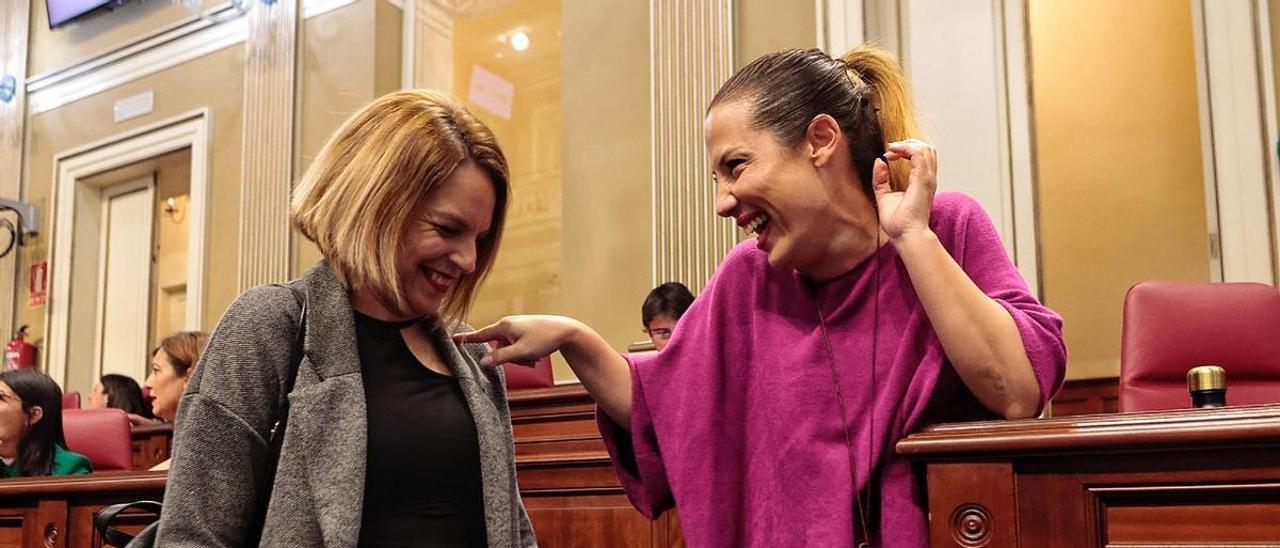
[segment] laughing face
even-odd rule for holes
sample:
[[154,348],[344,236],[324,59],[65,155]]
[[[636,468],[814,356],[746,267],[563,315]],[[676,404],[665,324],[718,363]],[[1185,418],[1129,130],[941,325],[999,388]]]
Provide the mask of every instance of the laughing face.
[[739,100],[715,106],[706,116],[704,134],[717,186],[716,210],[718,215],[734,219],[739,227],[756,235],[758,248],[767,253],[771,265],[813,274],[827,270],[831,257],[830,243],[839,237],[836,233],[845,224],[831,205],[844,199],[832,193],[831,185],[824,184],[805,142],[793,148],[782,144],[771,133],[750,126],[749,100]]
[[397,261],[397,271],[413,316],[437,316],[443,304],[462,278],[475,272],[477,260],[477,243],[488,236],[496,203],[496,194],[490,177],[474,163],[465,163],[457,168],[446,180],[431,190],[405,226]]

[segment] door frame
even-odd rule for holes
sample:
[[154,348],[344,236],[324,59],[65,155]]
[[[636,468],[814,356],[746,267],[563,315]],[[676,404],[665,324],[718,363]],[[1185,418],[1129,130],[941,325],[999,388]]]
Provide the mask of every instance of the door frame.
[[55,204],[52,249],[50,264],[51,286],[45,329],[48,350],[43,359],[44,370],[59,384],[65,386],[71,315],[69,308],[72,276],[67,267],[73,264],[73,236],[76,212],[75,201],[80,192],[99,191],[85,184],[82,180],[96,174],[189,147],[191,151],[190,198],[187,269],[187,306],[185,318],[186,329],[199,330],[204,309],[204,259],[208,240],[205,227],[209,209],[212,118],[209,109],[203,108],[173,118],[116,135],[57,154],[54,159],[55,186],[54,195]]

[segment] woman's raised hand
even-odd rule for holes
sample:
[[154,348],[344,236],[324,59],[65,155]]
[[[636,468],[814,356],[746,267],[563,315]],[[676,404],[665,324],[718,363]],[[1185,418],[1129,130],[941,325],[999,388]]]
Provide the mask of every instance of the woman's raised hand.
[[489,366],[508,363],[531,366],[539,359],[559,350],[574,333],[580,323],[573,319],[561,316],[543,315],[507,316],[494,323],[472,332],[454,334],[452,338],[457,343],[495,343],[496,348],[479,362],[482,366]]
[[[933,198],[937,187],[936,177],[937,157],[936,148],[915,138],[888,144],[884,158],[876,161],[873,170],[873,183],[881,226],[885,233],[894,241],[915,232],[928,230]],[[909,160],[911,164],[907,187],[901,191],[895,191],[891,185],[890,172],[887,162],[901,159]]]

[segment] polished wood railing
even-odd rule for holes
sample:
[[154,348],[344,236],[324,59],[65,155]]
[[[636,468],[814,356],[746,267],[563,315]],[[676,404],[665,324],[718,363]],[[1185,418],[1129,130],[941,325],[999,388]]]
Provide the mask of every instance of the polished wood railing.
[[131,438],[133,454],[132,458],[133,470],[144,471],[170,458],[173,429],[171,424],[148,425],[132,426]]
[[1120,546],[1280,546],[1280,405],[1075,416],[1052,419],[938,425],[908,437],[897,444],[897,452],[926,467],[931,546],[1071,547]]
[[[165,483],[165,472],[124,472],[73,476],[6,479],[0,482],[0,546],[31,548],[102,547],[92,527],[92,515],[106,505],[137,500],[162,500]],[[127,512],[118,517],[119,529],[134,533],[157,518],[154,514],[143,512]]]

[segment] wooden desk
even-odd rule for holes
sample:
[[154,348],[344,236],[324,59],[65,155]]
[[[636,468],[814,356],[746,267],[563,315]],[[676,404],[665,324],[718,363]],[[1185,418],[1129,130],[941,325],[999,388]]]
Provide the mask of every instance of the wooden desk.
[[[107,505],[144,499],[160,501],[163,495],[165,472],[125,472],[56,477],[5,479],[0,482],[0,547],[48,548],[81,547],[97,547],[102,546],[92,528],[92,514]],[[122,530],[135,532],[156,519],[154,514],[133,511],[118,518]]]
[[996,547],[1189,546],[1280,546],[1280,405],[1080,416],[1053,419],[937,425],[898,442],[897,452],[926,466],[931,546]]
[[144,471],[170,458],[170,454],[173,431],[172,424],[155,424],[149,425],[133,426],[131,432],[133,470]]
[[684,545],[675,512],[668,512],[655,521],[650,521],[633,508],[626,499],[595,424],[593,402],[579,384],[551,388],[514,391],[509,394],[515,442],[519,488],[541,546],[565,547],[658,548]]

